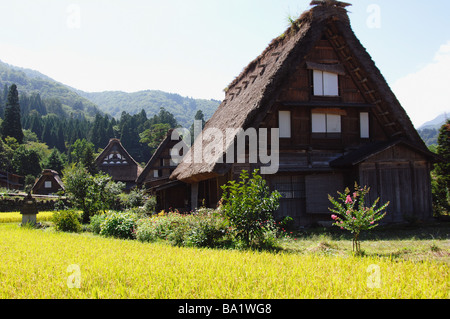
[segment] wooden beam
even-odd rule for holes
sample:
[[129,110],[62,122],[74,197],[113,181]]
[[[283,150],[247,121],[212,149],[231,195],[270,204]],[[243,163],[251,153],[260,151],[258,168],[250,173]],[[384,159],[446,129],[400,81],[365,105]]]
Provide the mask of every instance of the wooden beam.
[[198,208],[198,197],[199,187],[199,183],[193,183],[195,184],[191,184],[191,210],[194,210]]

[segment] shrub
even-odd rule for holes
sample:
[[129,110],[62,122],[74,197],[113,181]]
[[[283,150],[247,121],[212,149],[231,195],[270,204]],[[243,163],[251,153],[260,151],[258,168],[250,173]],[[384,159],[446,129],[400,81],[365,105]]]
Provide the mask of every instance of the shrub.
[[188,231],[184,240],[186,246],[201,247],[209,248],[229,246],[232,241],[231,235],[229,232],[229,222],[217,211],[209,209],[201,209],[193,214],[189,231]]
[[136,239],[145,242],[153,242],[159,240],[165,240],[176,246],[205,247],[222,247],[231,244],[231,237],[229,233],[229,228],[227,220],[216,211],[209,209],[201,209],[192,214],[184,215],[174,212],[170,212],[166,214],[159,214],[150,218],[142,219],[137,222],[136,235]]
[[99,234],[101,230],[101,224],[105,221],[106,217],[106,214],[99,214],[91,217],[90,220],[91,231],[95,234]]
[[272,225],[273,217],[273,212],[277,210],[279,206],[279,199],[281,196],[277,191],[270,193],[265,180],[258,174],[258,170],[255,170],[250,178],[247,171],[243,170],[240,176],[240,181],[231,181],[222,187],[224,193],[222,199],[223,204],[222,208],[225,217],[230,221],[230,225],[235,229],[237,238],[243,241],[246,245],[251,246],[256,245],[264,239],[266,230],[265,225]]
[[77,233],[81,231],[82,227],[81,226],[80,217],[79,213],[73,210],[65,210],[67,211],[54,212],[52,220],[53,222],[57,231],[69,232],[73,232]]
[[135,214],[128,212],[109,212],[104,220],[100,225],[100,235],[108,237],[112,237],[122,239],[133,239],[136,226],[137,218]]
[[152,242],[158,240],[158,239],[171,241],[170,242],[175,245],[180,245],[183,243],[184,233],[187,231],[188,217],[177,213],[171,212],[167,214],[160,214],[150,218],[139,220],[137,224],[136,235],[137,239],[144,242]]
[[330,211],[334,213],[331,217],[335,222],[333,225],[349,231],[353,234],[353,250],[360,254],[360,243],[359,236],[362,230],[370,230],[378,226],[377,222],[384,218],[387,213],[383,213],[389,204],[388,202],[379,208],[376,208],[380,198],[376,199],[371,207],[366,207],[365,198],[371,189],[366,186],[364,188],[360,187],[355,183],[353,195],[347,187],[344,193],[338,192],[340,202],[329,195],[329,200],[334,206],[334,208],[329,208]]

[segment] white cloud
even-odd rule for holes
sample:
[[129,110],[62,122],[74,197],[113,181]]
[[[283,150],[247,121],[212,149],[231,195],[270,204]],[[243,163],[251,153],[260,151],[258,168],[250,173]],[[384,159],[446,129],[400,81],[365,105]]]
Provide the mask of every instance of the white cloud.
[[410,117],[414,125],[417,127],[445,112],[450,112],[450,40],[446,44],[442,45],[436,54],[432,62],[428,64],[416,72],[408,75],[396,81],[392,86],[393,90],[403,107]]

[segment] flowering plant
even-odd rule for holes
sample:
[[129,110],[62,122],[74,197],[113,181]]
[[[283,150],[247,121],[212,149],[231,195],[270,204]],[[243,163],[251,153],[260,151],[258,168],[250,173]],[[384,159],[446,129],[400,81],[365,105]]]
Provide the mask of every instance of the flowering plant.
[[359,238],[361,231],[370,230],[378,226],[377,222],[378,222],[385,217],[386,213],[383,213],[389,204],[388,202],[379,208],[376,208],[380,198],[376,199],[371,207],[366,207],[366,203],[365,198],[371,189],[366,186],[361,188],[357,183],[355,183],[353,195],[348,188],[345,189],[345,193],[337,192],[339,196],[340,202],[329,195],[328,198],[335,208],[329,208],[330,211],[334,213],[331,217],[335,222],[333,225],[349,231],[354,235],[353,242],[353,251],[360,252],[360,242]]

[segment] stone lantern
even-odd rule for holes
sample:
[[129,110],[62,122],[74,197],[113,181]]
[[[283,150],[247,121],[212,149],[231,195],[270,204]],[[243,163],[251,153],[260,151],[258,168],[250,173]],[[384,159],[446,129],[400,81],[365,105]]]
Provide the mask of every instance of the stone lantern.
[[20,213],[22,214],[22,226],[26,225],[28,223],[34,225],[36,225],[36,223],[38,211],[35,199],[32,197],[31,193],[28,193],[27,197],[25,199]]

